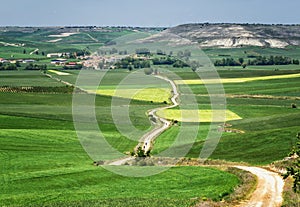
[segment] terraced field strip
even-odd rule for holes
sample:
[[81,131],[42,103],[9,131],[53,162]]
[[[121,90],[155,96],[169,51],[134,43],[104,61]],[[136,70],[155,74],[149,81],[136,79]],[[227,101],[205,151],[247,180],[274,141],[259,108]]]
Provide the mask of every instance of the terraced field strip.
[[[176,120],[182,122],[206,122],[204,123],[212,122],[213,118],[213,110],[186,110],[172,109],[170,110],[162,110],[157,112],[157,115],[161,117],[165,118],[169,120]],[[218,117],[218,119],[214,119],[214,121],[219,122],[237,120],[243,119],[235,113],[229,110],[226,110],[225,113],[226,117],[224,121],[224,117]],[[185,115],[183,117],[182,113],[183,114]]]
[[68,76],[72,74],[64,72],[53,70],[48,70],[48,72],[54,73],[61,76]]
[[203,80],[199,79],[181,80],[175,80],[175,83],[179,85],[187,84],[190,85],[201,85],[205,84],[230,83],[239,83],[255,81],[267,80],[280,79],[284,79],[299,78],[300,76],[300,74],[289,74],[287,75],[278,75],[268,76],[258,77],[240,78],[231,78],[213,79],[209,79]]
[[[100,89],[96,91],[97,94],[101,95],[112,96],[137,100],[146,101],[151,101],[157,103],[161,103],[165,101],[166,103],[170,103],[170,99],[171,95],[170,89],[164,88],[148,88],[146,89],[117,89],[119,90],[113,89]],[[88,90],[88,92],[95,92],[94,90]]]

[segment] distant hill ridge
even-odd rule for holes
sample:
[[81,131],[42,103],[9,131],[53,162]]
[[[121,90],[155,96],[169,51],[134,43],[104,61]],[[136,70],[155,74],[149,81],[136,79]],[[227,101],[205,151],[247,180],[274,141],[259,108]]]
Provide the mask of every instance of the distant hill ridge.
[[174,34],[187,39],[194,42],[198,42],[201,47],[210,47],[229,48],[233,48],[247,46],[256,46],[265,47],[280,48],[284,48],[288,46],[300,46],[300,25],[284,25],[280,24],[276,25],[258,24],[232,24],[228,23],[224,24],[213,24],[205,23],[203,24],[189,24],[181,25],[168,29],[164,31],[165,35],[170,34]]

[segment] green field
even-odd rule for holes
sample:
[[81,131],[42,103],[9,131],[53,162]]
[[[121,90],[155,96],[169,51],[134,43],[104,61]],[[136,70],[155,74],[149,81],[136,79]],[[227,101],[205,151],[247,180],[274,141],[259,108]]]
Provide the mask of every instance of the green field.
[[[19,92],[15,93],[6,92],[0,94],[0,158],[1,162],[0,173],[1,187],[0,206],[133,206],[188,206],[203,198],[218,200],[231,193],[240,182],[236,176],[216,169],[196,167],[177,167],[158,175],[144,178],[127,178],[114,174],[99,167],[93,166],[93,161],[82,148],[74,130],[72,115],[72,94],[54,93],[40,93],[36,92],[28,93]],[[110,108],[112,96],[97,96],[95,102],[97,119],[101,130],[109,143],[119,151],[124,153],[130,151],[136,146],[137,142],[128,139],[119,133],[113,123]],[[0,79],[4,86],[14,87],[31,86],[57,87],[63,84],[50,79],[39,72],[21,71],[0,72]],[[130,103],[130,114],[134,126],[144,131],[151,127],[145,112],[150,109],[160,106],[160,104],[133,99]],[[126,76],[127,72],[123,73],[120,71],[109,73],[103,81],[103,86],[110,87]],[[69,71],[70,75],[61,77],[71,82],[76,80],[77,71]]]
[[[0,202],[1,206],[68,206],[72,205],[81,206],[101,206],[105,205],[128,206],[134,205],[141,206],[160,206],[162,202],[166,206],[188,206],[193,203],[192,198],[210,198],[215,200],[219,200],[221,195],[231,193],[233,189],[239,182],[235,176],[214,169],[194,167],[178,167],[161,174],[150,177],[142,178],[128,178],[116,175],[101,168],[93,166],[91,161],[83,150],[77,139],[74,131],[70,130],[46,129],[2,129],[0,133],[1,149],[1,189]],[[140,201],[141,197],[145,202],[143,205]]]
[[[74,127],[72,103],[73,99],[73,86],[66,86],[63,81],[75,84],[81,71],[77,70],[62,70],[61,66],[50,65],[50,59],[40,53],[73,52],[80,50],[92,52],[116,38],[137,32],[127,28],[105,28],[100,30],[84,29],[73,29],[74,34],[61,37],[65,30],[60,28],[37,29],[27,28],[31,32],[21,31],[0,32],[0,58],[12,59],[35,59],[37,64],[47,64],[49,73],[54,79],[47,76],[41,71],[24,71],[25,63],[16,71],[0,71],[0,206],[159,206],[191,206],[202,200],[210,200],[219,201],[228,197],[241,182],[237,176],[214,168],[204,167],[174,167],[160,174],[143,178],[124,177],[93,165],[95,161],[106,161],[116,157],[108,154],[101,160],[93,160],[84,149],[79,140]],[[217,71],[225,91],[226,102],[226,124],[222,123],[222,119],[217,120],[215,124],[224,132],[216,149],[208,159],[248,163],[250,165],[266,165],[286,157],[296,140],[295,134],[299,131],[300,121],[300,86],[300,65],[284,65],[282,66],[247,66],[246,70],[240,67],[218,67]],[[137,86],[130,82],[122,83],[122,81],[139,70],[132,71],[117,69],[109,71],[86,70],[83,79],[86,84],[79,87],[97,94],[77,94],[83,101],[81,107],[85,107],[84,99],[94,99],[94,108],[97,125],[109,144],[123,155],[131,153],[138,144],[139,136],[131,139],[120,132],[111,110],[121,112],[129,105],[129,118],[134,128],[143,134],[154,128],[147,115],[147,111],[170,104],[171,88],[167,82],[157,80],[148,84],[140,80],[141,85]],[[220,94],[208,94],[209,87],[205,84],[215,85],[220,80],[216,77],[204,81],[188,68],[177,68],[165,66],[152,66],[162,75],[176,81],[180,95],[179,102],[195,96],[198,106],[193,110],[176,108],[160,111],[156,114],[173,121],[174,125],[159,136],[155,141],[151,155],[155,156],[167,149],[173,144],[182,127],[186,127],[184,137],[192,136],[196,125],[200,124],[194,143],[188,137],[174,146],[174,153],[192,145],[186,157],[191,158],[198,158],[210,129],[212,108],[211,98]],[[293,47],[278,49],[250,47],[231,49],[203,49],[212,61],[225,57],[242,58],[246,60],[248,55],[280,55],[299,59],[299,48]],[[118,170],[130,168],[141,168],[147,171],[149,167],[118,166]],[[99,85],[93,85],[94,77],[104,77]],[[128,123],[121,119],[117,122],[123,126]],[[29,54],[39,48],[39,54]],[[88,126],[92,122],[92,118],[84,123]],[[199,114],[199,118],[194,119],[194,114]],[[181,113],[185,114],[186,119],[182,119]],[[299,108],[291,108],[293,104]],[[11,46],[20,43],[24,45]],[[85,116],[85,110],[80,113]],[[185,88],[189,86],[190,92]]]
[[[270,71],[266,67],[266,70],[253,70],[249,71],[241,70],[220,70],[219,74],[221,78],[228,79],[232,78],[236,79],[243,78],[251,79],[251,81],[241,83],[237,82],[233,83],[224,83],[224,88],[226,93],[227,105],[227,109],[233,112],[243,118],[239,120],[226,121],[230,125],[228,129],[235,129],[246,133],[224,133],[218,145],[216,150],[211,157],[213,159],[224,159],[229,161],[244,162],[259,165],[263,165],[285,158],[296,141],[295,135],[299,129],[299,121],[300,113],[299,109],[291,109],[291,103],[298,105],[300,104],[299,96],[300,98],[298,70]],[[154,154],[163,150],[173,143],[180,130],[180,125],[170,129],[164,133],[155,141]],[[210,98],[204,85],[198,84],[188,85],[196,96],[200,110],[210,110]],[[192,148],[188,156],[198,158],[208,131],[209,124],[202,124],[197,141]],[[199,83],[199,78],[195,74],[180,72],[176,73],[184,79],[191,80]],[[271,77],[293,77],[284,79],[274,79]],[[186,145],[178,146],[178,150]],[[261,75],[258,80],[255,78]],[[189,96],[189,94],[184,94],[184,96]]]

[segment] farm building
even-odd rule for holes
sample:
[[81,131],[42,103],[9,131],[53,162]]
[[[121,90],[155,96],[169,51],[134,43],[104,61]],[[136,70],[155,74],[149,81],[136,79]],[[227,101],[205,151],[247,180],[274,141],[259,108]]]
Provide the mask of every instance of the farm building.
[[66,61],[66,59],[64,59],[58,58],[60,59],[51,60],[51,64],[58,65],[65,65]]
[[63,54],[61,53],[51,53],[47,54],[47,57],[50,58],[59,58],[63,56]]
[[31,63],[35,62],[35,60],[29,59],[28,60],[24,60],[21,62],[26,63]]

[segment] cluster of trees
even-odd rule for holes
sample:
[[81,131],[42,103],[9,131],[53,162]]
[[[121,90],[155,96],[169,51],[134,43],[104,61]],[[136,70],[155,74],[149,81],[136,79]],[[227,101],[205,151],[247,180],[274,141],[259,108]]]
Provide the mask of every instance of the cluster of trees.
[[115,67],[123,69],[127,69],[131,70],[135,68],[148,68],[152,65],[151,64],[150,60],[136,59],[137,58],[127,57],[121,60],[116,63],[115,62]]
[[216,66],[239,66],[244,64],[244,59],[242,58],[238,59],[240,60],[236,60],[233,58],[224,58],[220,60],[216,60],[214,64]]
[[[15,62],[17,63],[0,63],[0,70],[18,70],[19,66],[20,68],[21,66],[20,62]],[[47,69],[47,65],[45,64],[42,65],[34,64],[31,63],[29,64],[23,69],[28,70],[41,70],[46,71]]]
[[25,67],[25,70],[41,70],[46,71],[47,69],[47,65],[45,64],[42,65],[34,64],[31,63],[29,64]]
[[173,65],[173,67],[180,68],[184,67],[188,67],[189,65],[182,61],[176,58],[170,56],[164,57],[157,57],[153,59],[152,58],[153,65]]
[[138,48],[140,49],[136,49],[136,54],[141,55],[150,55],[151,53],[149,49],[147,48]]
[[247,56],[250,58],[255,58],[253,59],[249,59],[247,63],[245,61],[243,58],[238,58],[240,59],[236,60],[233,58],[224,58],[220,60],[216,60],[214,64],[216,65],[214,66],[241,66],[245,67],[248,65],[287,65],[292,64],[299,65],[300,61],[296,59],[292,59],[288,57],[280,56],[268,56],[270,57],[264,56]]
[[[178,51],[177,53],[177,57],[172,57],[173,52],[171,51],[169,55],[165,55],[167,53],[159,49],[155,53],[160,56],[152,58],[151,57],[151,52],[149,49],[145,48],[140,48],[135,51],[137,55],[145,56],[143,58],[139,58],[127,57],[121,60],[115,64],[115,67],[119,68],[133,70],[131,69],[137,68],[135,69],[142,68],[148,68],[152,65],[150,64],[157,65],[171,65],[176,68],[179,68],[188,67],[189,65],[180,59],[187,59],[191,56],[192,52],[188,50],[182,51]],[[112,52],[116,53],[119,52],[115,49],[112,49],[111,53]],[[103,50],[102,53],[103,55]]]
[[142,59],[130,57],[127,57],[115,63],[115,67],[117,68],[133,70],[132,69],[148,68],[151,67],[151,64],[156,65],[171,65],[176,68],[179,68],[188,67],[189,65],[182,61],[176,58],[171,57],[167,56],[169,57],[157,57],[153,59]]
[[190,58],[192,54],[193,53],[189,50],[184,50],[186,51],[178,51],[177,53],[177,57],[181,59],[186,58],[184,59],[189,58]]
[[68,70],[69,69],[76,70],[80,70],[84,67],[83,66],[82,64],[76,64],[78,65],[74,65],[70,66],[66,65],[63,67],[63,69]]
[[75,58],[80,56],[84,56],[83,57],[91,54],[91,53],[88,49],[85,49],[76,51],[75,52],[70,54],[70,58]]
[[285,65],[294,64],[299,65],[299,60],[295,59],[292,59],[288,57],[280,56],[268,56],[270,57],[263,56],[259,56],[254,59],[255,60],[250,60],[248,61],[248,65]]
[[10,64],[12,63],[6,64],[0,63],[0,70],[17,70],[17,64]]

